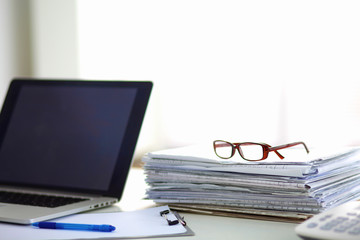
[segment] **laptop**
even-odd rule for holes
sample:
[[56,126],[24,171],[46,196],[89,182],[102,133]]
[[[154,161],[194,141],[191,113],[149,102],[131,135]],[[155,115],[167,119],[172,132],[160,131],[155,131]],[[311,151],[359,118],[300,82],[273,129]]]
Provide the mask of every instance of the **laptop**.
[[10,84],[0,115],[0,221],[22,224],[29,224],[89,210],[105,207],[118,202],[122,195],[130,167],[152,87],[152,83],[148,81],[109,81],[14,79]]

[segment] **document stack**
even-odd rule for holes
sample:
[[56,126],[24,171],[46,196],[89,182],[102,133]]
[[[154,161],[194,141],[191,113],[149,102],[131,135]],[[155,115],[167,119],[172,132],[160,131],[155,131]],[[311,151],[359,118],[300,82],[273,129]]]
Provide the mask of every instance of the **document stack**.
[[143,158],[146,180],[149,186],[146,197],[159,204],[166,204],[174,209],[226,216],[237,216],[260,219],[274,219],[288,221],[302,221],[322,211],[339,205],[346,202],[360,198],[360,148],[352,148],[332,151],[311,149],[309,155],[303,149],[293,148],[285,149],[280,153],[286,158],[280,159],[272,151],[268,158],[262,161],[254,162],[245,161],[238,156],[225,160],[218,158],[215,154],[211,144],[207,146],[195,146],[159,151],[146,154]]

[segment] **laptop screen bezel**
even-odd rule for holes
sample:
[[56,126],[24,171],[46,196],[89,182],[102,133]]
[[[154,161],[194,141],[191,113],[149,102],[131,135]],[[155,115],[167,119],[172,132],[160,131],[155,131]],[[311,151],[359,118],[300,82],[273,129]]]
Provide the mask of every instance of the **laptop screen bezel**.
[[6,130],[8,125],[21,88],[26,85],[49,86],[76,86],[111,87],[132,88],[136,89],[136,95],[125,132],[122,143],[117,157],[115,166],[108,189],[103,191],[87,189],[79,189],[64,187],[56,187],[48,185],[35,185],[24,183],[21,184],[13,182],[0,182],[0,184],[8,186],[20,186],[53,190],[76,192],[80,193],[97,194],[113,197],[120,199],[124,189],[126,181],[132,162],[137,142],[149,100],[153,84],[151,81],[101,81],[97,80],[47,79],[21,78],[17,78],[11,81],[7,94],[4,101],[0,115],[0,150],[3,141],[6,134]]

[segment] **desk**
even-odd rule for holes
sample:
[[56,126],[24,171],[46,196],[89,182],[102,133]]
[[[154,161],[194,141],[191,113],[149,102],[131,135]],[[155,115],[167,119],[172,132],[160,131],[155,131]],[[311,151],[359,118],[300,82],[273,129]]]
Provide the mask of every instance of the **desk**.
[[[167,240],[180,240],[184,239],[195,240],[245,239],[249,240],[253,239],[280,240],[297,240],[302,239],[296,235],[294,231],[296,224],[270,221],[253,220],[237,218],[223,217],[206,215],[187,213],[181,213],[185,218],[191,229],[195,232],[195,236],[168,238],[152,238],[150,239]],[[130,172],[126,187],[121,201],[115,206],[101,211],[112,211],[116,208],[125,211],[134,210],[153,206],[153,202],[149,200],[142,200],[145,193],[146,184],[144,181],[144,175],[141,169],[132,168]]]

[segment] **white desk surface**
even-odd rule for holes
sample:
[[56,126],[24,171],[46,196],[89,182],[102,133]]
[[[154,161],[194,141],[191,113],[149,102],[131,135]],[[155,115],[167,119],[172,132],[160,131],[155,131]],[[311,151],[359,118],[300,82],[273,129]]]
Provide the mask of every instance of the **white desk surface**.
[[[153,239],[166,240],[170,239],[209,240],[214,239],[218,240],[227,239],[246,239],[287,240],[297,240],[302,239],[296,235],[294,231],[296,224],[271,221],[252,220],[239,218],[222,217],[188,213],[182,213],[181,213],[190,228],[195,234],[195,236],[190,236],[171,238],[150,238]],[[124,194],[120,203],[115,206],[125,211],[131,210],[135,210],[147,207],[153,206],[152,201],[146,200],[142,200],[146,186],[144,179],[143,171],[140,169],[131,169]],[[112,211],[112,209],[110,208],[105,211]]]

